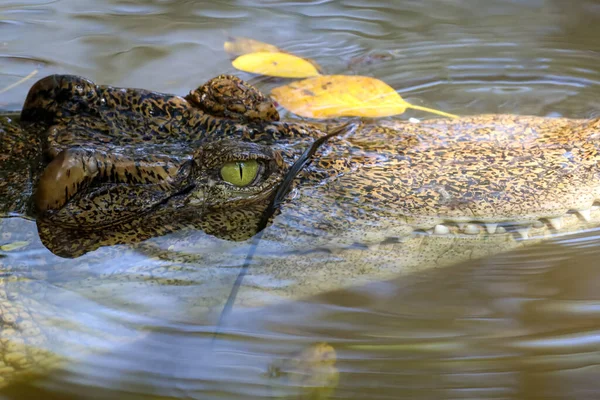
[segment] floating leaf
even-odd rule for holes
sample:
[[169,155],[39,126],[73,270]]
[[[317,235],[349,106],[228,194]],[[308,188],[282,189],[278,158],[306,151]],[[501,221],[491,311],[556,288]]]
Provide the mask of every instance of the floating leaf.
[[281,106],[298,115],[311,118],[329,118],[345,116],[372,117],[381,117],[402,114],[409,108],[421,110],[453,118],[458,116],[419,106],[415,106],[405,101],[395,90],[385,83],[377,79],[363,76],[323,75],[296,82],[273,89],[272,96]]
[[235,68],[247,72],[270,76],[288,78],[304,78],[319,75],[318,71],[312,63],[299,57],[290,54],[278,52],[277,53],[267,52],[257,52],[243,55],[235,59],[232,63]]
[[[224,49],[229,55],[238,56],[246,54],[261,52],[280,53],[291,54],[275,46],[267,43],[244,37],[230,37],[229,40],[224,43]],[[322,72],[322,68],[313,59],[304,58],[304,60],[310,63],[320,73]]]
[[272,96],[280,105],[300,116],[316,118],[327,118],[343,116],[357,116],[370,117],[385,116],[403,113],[407,107],[400,97],[393,89],[383,82],[373,78],[357,76],[331,75],[326,75],[307,79],[273,89]]
[[15,242],[3,245],[0,246],[0,250],[5,251],[13,251],[24,247],[28,245],[30,243],[26,241],[17,241]]
[[224,43],[224,50],[229,54],[236,56],[252,53],[261,52],[282,52],[279,48],[273,45],[248,38],[242,37],[230,37],[229,40]]

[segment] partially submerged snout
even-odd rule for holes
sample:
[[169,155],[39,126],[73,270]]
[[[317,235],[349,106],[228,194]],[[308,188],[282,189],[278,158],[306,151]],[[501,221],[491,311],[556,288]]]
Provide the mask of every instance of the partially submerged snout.
[[[593,222],[593,206],[600,198],[599,142],[600,120],[581,120],[503,115],[482,115],[454,120],[440,119],[418,122],[394,122],[368,126],[339,144],[336,151],[315,162],[324,168],[340,167],[339,177],[322,186],[302,189],[303,195],[294,200],[288,213],[294,224],[322,236],[336,235],[335,241],[348,243],[378,243],[404,237],[417,231],[439,235],[492,235],[510,231],[526,238],[531,230],[543,228],[555,233],[564,227]],[[316,198],[331,199],[326,208],[317,204]],[[323,212],[306,211],[306,202]],[[342,166],[335,160],[348,160],[348,165]]]
[[493,233],[498,223],[525,227],[544,222],[554,229],[561,228],[560,218],[576,211],[585,222],[595,201],[600,200],[599,140],[600,120],[580,120],[509,116],[469,116],[456,121],[433,121],[407,126],[405,132],[415,136],[417,143],[404,152],[401,169],[406,172],[401,189],[404,198],[399,200],[409,220],[418,227],[430,229],[448,222],[463,224],[466,233],[477,233],[471,222],[484,223],[487,233]]
[[[33,164],[20,152],[10,159],[30,167],[31,173],[24,177],[14,167],[7,176],[12,181],[23,181],[22,192],[28,195],[35,184],[35,207],[46,222],[77,230],[108,231],[93,246],[118,242],[122,228],[132,232],[123,241],[142,238],[193,224],[221,238],[241,240],[252,235],[256,220],[289,167],[322,134],[326,125],[278,122],[275,108],[260,92],[234,77],[222,76],[210,81],[185,98],[138,90],[99,86],[78,77],[46,77],[32,88],[22,114],[28,125],[9,148],[23,149],[31,143]],[[397,121],[363,125],[329,141],[314,156],[311,163],[298,176],[293,190],[282,204],[276,222],[296,244],[302,236],[310,238],[309,245],[325,246],[332,240],[346,244],[387,242],[410,236],[416,231],[440,235],[493,235],[510,231],[527,238],[530,229],[546,229],[555,233],[571,222],[594,223],[594,204],[600,197],[598,142],[600,121],[503,115],[482,115],[455,119],[436,119],[416,123]],[[25,196],[0,184],[11,208],[26,208],[17,201]],[[200,224],[190,223],[201,214]],[[157,221],[162,227],[149,226]]]
[[[321,246],[383,243],[408,237],[416,231],[436,235],[488,236],[510,232],[527,239],[532,229],[534,235],[550,233],[594,222],[593,205],[600,197],[600,174],[598,168],[598,149],[599,121],[501,115],[483,115],[455,120],[439,119],[416,123],[395,122],[364,126],[350,134],[331,140],[316,154],[312,163],[298,178],[296,188],[281,206],[274,232],[283,227],[285,234],[278,237],[294,237],[293,243],[299,246]],[[193,156],[197,172],[185,183],[193,185],[182,204],[203,212],[199,227],[222,238],[247,238],[293,157],[284,160],[276,148],[241,139],[237,141],[220,140],[204,144]],[[226,181],[222,172],[225,165],[251,159],[260,164],[246,186]],[[145,192],[125,187],[117,204],[105,209],[110,213],[131,213],[131,203],[120,201]],[[175,174],[168,179],[156,178],[162,184],[179,175]],[[157,195],[168,196],[168,191],[157,189]],[[249,172],[239,169],[240,177]],[[140,214],[131,216],[143,220]]]

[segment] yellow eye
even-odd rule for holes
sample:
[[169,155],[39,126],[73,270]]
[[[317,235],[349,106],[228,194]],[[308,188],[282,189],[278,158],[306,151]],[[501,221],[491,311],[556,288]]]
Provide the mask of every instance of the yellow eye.
[[244,187],[250,185],[255,179],[259,171],[259,163],[255,160],[245,160],[243,161],[235,161],[224,164],[220,171],[222,179],[229,183],[239,187]]

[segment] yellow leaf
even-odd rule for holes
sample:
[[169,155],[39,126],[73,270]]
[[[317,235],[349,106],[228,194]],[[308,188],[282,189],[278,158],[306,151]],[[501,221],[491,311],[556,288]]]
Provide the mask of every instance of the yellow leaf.
[[400,114],[406,110],[407,105],[393,88],[381,81],[370,77],[337,75],[324,75],[292,83],[288,85],[273,89],[272,94],[273,98],[281,105],[292,112],[301,116],[313,118],[327,118],[345,116],[378,117]]
[[[276,46],[249,38],[243,37],[230,37],[229,40],[224,43],[224,49],[229,55],[238,56],[246,54],[261,52],[280,53],[291,54],[280,49]],[[304,60],[312,64],[319,74],[322,72],[322,68],[314,60],[305,58]]]
[[377,79],[363,76],[323,75],[292,83],[288,85],[273,89],[272,96],[281,106],[298,115],[311,118],[329,118],[345,116],[372,117],[381,117],[395,115],[404,113],[407,108],[412,108],[430,112],[457,119],[457,116],[439,111],[412,105],[404,100],[395,90],[385,83]]
[[244,54],[259,52],[282,52],[279,48],[273,45],[248,38],[242,37],[230,37],[229,40],[224,43],[224,50],[228,53],[232,55],[237,56]]
[[246,72],[277,77],[290,78],[304,78],[319,75],[319,73],[312,63],[294,55],[279,52],[275,53],[269,52],[257,52],[242,55],[235,59],[232,63],[235,68]]

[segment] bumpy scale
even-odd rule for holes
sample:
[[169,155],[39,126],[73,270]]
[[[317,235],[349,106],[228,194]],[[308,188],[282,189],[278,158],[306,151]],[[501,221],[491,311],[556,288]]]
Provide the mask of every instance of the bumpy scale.
[[[133,250],[116,247],[102,248],[75,263],[51,257],[47,252],[35,251],[29,261],[46,266],[60,278],[36,275],[42,270],[16,265],[11,258],[0,259],[0,371],[5,383],[37,366],[52,365],[57,358],[52,350],[60,342],[71,351],[75,345],[51,321],[71,318],[56,292],[62,290],[100,301],[119,297],[111,293],[122,285],[107,285],[108,293],[100,291],[103,282],[120,277],[113,269],[106,277],[95,274],[106,261],[148,255],[144,265],[122,265],[141,280],[126,282],[145,289],[193,282],[208,282],[193,300],[203,307],[219,307],[220,284],[228,291],[230,281],[217,274],[232,272],[221,265],[239,265],[245,253],[230,242],[201,237],[218,242],[220,251],[187,253],[179,249],[196,245],[197,229],[227,241],[242,241],[255,234],[257,221],[290,166],[315,139],[340,126],[338,122],[320,124],[280,121],[272,104],[255,89],[234,77],[218,77],[184,98],[141,90],[112,88],[71,76],[50,76],[33,85],[19,118],[0,116],[0,214],[35,217],[41,241],[58,256],[76,257],[106,245],[128,243]],[[266,253],[257,253],[251,273],[258,280],[240,292],[240,304],[255,304],[262,294],[295,298],[425,267],[442,265],[513,248],[520,242],[513,239],[579,229],[600,222],[600,212],[593,205],[599,198],[598,140],[600,121],[501,115],[482,115],[450,120],[356,122],[348,125],[346,132],[324,144],[295,181],[293,189],[263,236]],[[236,186],[225,180],[220,172],[225,164],[254,159],[259,164],[255,178],[246,186]],[[1,226],[3,240],[10,240],[11,234],[24,236],[36,246],[31,223],[6,219]],[[176,233],[161,240],[143,241],[172,232]],[[72,284],[74,270],[85,275]],[[89,265],[91,279],[86,279],[84,266]]]

